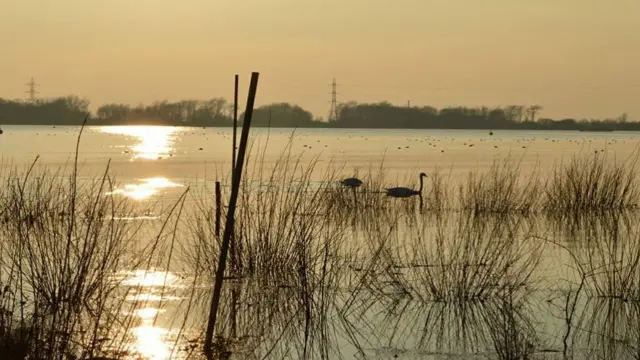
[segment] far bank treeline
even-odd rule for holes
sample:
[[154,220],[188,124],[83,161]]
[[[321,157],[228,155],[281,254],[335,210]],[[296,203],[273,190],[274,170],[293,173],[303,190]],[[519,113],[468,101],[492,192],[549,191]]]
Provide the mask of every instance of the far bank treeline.
[[[450,107],[439,109],[428,106],[396,106],[386,102],[362,104],[351,102],[340,105],[335,119],[326,120],[314,118],[311,113],[296,105],[281,103],[265,105],[254,110],[252,125],[260,127],[377,128],[440,129],[528,129],[551,130],[640,130],[640,122],[628,122],[626,114],[610,119],[551,119],[540,117],[541,106],[512,105],[499,108],[477,107]],[[106,104],[99,107],[95,114],[91,114],[88,123],[92,125],[163,125],[209,127],[223,127],[232,125],[232,104],[222,97],[208,100],[186,100],[174,102],[163,101],[147,105]],[[4,100],[0,98],[0,124],[25,125],[79,125],[89,110],[89,101],[75,96],[68,96],[44,101],[29,102]]]

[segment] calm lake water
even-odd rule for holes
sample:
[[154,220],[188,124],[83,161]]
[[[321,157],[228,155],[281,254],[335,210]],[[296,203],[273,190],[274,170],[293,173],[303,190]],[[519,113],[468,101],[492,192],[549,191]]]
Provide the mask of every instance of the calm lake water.
[[[521,353],[532,353],[537,358],[561,358],[566,331],[564,307],[580,281],[566,249],[575,249],[578,258],[606,268],[618,262],[615,273],[634,267],[633,254],[640,254],[637,213],[614,217],[590,216],[569,221],[541,216],[470,219],[455,211],[443,217],[427,215],[417,220],[360,219],[339,229],[308,235],[343,238],[345,260],[350,272],[331,283],[332,305],[325,304],[323,295],[310,302],[320,313],[314,315],[312,325],[326,318],[304,342],[304,320],[297,319],[305,308],[289,305],[299,295],[292,292],[285,275],[275,284],[232,283],[230,287],[242,288],[241,295],[228,295],[237,308],[223,310],[223,328],[235,334],[229,346],[235,358],[351,358],[391,359],[492,358],[522,358]],[[330,171],[343,176],[364,175],[371,169],[383,168],[388,186],[418,186],[418,172],[430,174],[440,168],[448,184],[462,183],[468,172],[488,170],[493,162],[510,158],[519,165],[523,178],[537,171],[543,178],[574,155],[605,156],[613,161],[635,158],[640,140],[640,133],[633,132],[521,131],[468,131],[440,130],[290,129],[251,129],[252,157],[269,169],[289,150],[290,161],[317,162],[311,180],[321,182]],[[231,128],[125,127],[87,127],[82,135],[79,154],[80,178],[100,177],[108,163],[118,184],[111,195],[128,198],[137,203],[173,204],[188,187],[196,190],[186,203],[194,210],[200,196],[212,199],[212,184],[219,179],[228,191],[231,150]],[[193,289],[193,274],[178,263],[170,272],[154,269],[124,269],[125,286],[140,287],[145,302],[134,307],[138,320],[130,353],[148,359],[187,358],[198,342],[209,299],[209,288],[204,284],[194,304],[186,300]],[[640,354],[639,305],[633,301],[620,305],[590,296],[577,298],[578,310],[569,340],[576,358],[636,358]],[[0,136],[3,170],[15,166],[26,170],[38,155],[37,168],[61,168],[72,164],[79,127],[25,126],[3,126],[4,134]],[[528,284],[513,298],[454,305],[438,297],[434,289],[450,286],[449,278],[495,285],[506,280],[500,275],[522,265],[533,253],[541,256],[530,274],[520,280]],[[595,294],[606,283],[598,269],[594,269],[587,286]],[[496,262],[488,261],[489,255],[507,244],[518,244]],[[483,254],[457,257],[456,251],[463,252],[468,243]],[[187,326],[182,323],[181,315],[196,308]],[[181,245],[188,254],[198,252],[187,242]],[[387,221],[393,225],[388,228],[369,226]],[[160,213],[156,222],[150,221],[149,229],[157,229]],[[612,250],[608,242],[624,245]],[[464,266],[452,265],[454,261],[467,262]],[[636,287],[640,280],[626,280]],[[590,241],[601,241],[603,245],[594,246]],[[461,274],[449,273],[452,267]],[[448,288],[447,295],[457,290]]]
[[[317,157],[316,179],[321,180],[327,169],[338,169],[346,176],[366,172],[370,167],[379,168],[382,163],[389,179],[397,184],[410,178],[415,185],[419,171],[429,173],[438,168],[453,174],[450,180],[455,181],[470,171],[488,168],[493,161],[509,158],[520,164],[523,175],[537,167],[543,175],[560,162],[568,160],[573,155],[599,153],[620,159],[629,158],[637,150],[640,140],[640,132],[614,132],[606,133],[567,131],[518,131],[496,130],[491,137],[488,130],[378,130],[356,129],[251,129],[252,154],[264,151],[263,163],[269,165],[280,158],[289,143],[291,155],[305,164]],[[110,159],[112,172],[121,184],[137,190],[136,196],[132,191],[124,192],[140,199],[178,191],[178,187],[204,181],[226,181],[230,167],[232,135],[230,128],[194,128],[135,126],[116,127],[87,127],[80,143],[81,174],[87,176],[101,174]],[[70,164],[74,154],[79,128],[59,126],[4,126],[4,134],[0,138],[3,165],[27,166],[38,156],[40,166],[59,167]]]

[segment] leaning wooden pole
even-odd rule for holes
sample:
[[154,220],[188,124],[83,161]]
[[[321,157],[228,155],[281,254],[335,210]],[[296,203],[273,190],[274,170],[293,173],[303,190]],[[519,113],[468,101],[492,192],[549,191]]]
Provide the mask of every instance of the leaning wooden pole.
[[235,78],[234,92],[233,123],[232,148],[232,161],[231,165],[232,171],[232,184],[233,182],[233,178],[235,175],[236,153],[237,147],[237,123],[238,101],[238,95],[239,77],[236,73]]
[[220,256],[216,273],[208,322],[205,337],[204,348],[204,352],[208,359],[212,359],[212,340],[215,327],[222,286],[223,278],[225,271],[230,240],[234,226],[234,216],[239,190],[241,177],[244,161],[248,139],[258,82],[259,73],[253,72],[251,78],[249,92],[246,107],[237,159],[232,178],[232,186],[228,209],[220,252]]
[[[235,177],[236,158],[237,146],[237,131],[238,109],[239,76],[237,73],[234,78],[234,93],[233,116],[233,133],[232,154],[231,171],[232,181],[232,185]],[[231,253],[231,270],[235,272],[237,265],[237,248],[234,230],[232,228],[230,249]]]
[[220,233],[221,208],[221,186],[219,181],[216,181],[215,186],[215,201],[216,205],[215,214],[215,231],[216,241],[218,241]]

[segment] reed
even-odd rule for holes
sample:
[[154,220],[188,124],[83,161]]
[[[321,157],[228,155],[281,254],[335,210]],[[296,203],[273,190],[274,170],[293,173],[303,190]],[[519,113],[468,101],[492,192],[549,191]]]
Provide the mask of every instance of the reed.
[[16,359],[43,359],[94,358],[102,356],[119,357],[125,352],[131,340],[130,330],[135,323],[129,314],[139,303],[126,300],[139,288],[123,286],[128,276],[121,276],[123,270],[147,269],[153,264],[151,260],[161,256],[162,232],[141,243],[143,221],[132,221],[141,211],[126,199],[111,195],[115,187],[107,166],[102,176],[79,181],[77,165],[70,171],[38,168],[35,161],[25,172],[16,168],[2,179],[4,191],[0,200],[0,206],[4,211],[0,233],[2,256],[0,263],[2,290],[0,297],[0,345]]
[[[98,318],[108,314],[107,301],[112,292],[108,272],[119,270],[120,261],[133,250],[130,241],[135,232],[128,224],[111,220],[126,211],[123,204],[103,195],[108,191],[109,179],[105,177],[97,183],[81,184],[70,189],[66,179],[62,180],[57,174],[45,172],[41,174],[29,174],[23,177],[14,172],[6,181],[7,192],[3,198],[3,208],[7,209],[2,230],[4,279],[9,289],[10,298],[6,300],[10,311],[17,316],[9,327],[17,326],[21,328],[28,326],[31,333],[30,355],[42,359],[46,353],[58,357],[85,351],[72,342],[70,336],[82,326],[82,316],[94,311]],[[92,342],[103,336],[95,323]],[[82,347],[92,347],[85,343]]]
[[[362,348],[366,356],[391,357],[418,357],[428,355],[436,357],[456,356],[461,357],[465,354],[477,354],[481,353],[490,358],[509,359],[523,359],[532,354],[536,349],[538,341],[533,319],[532,307],[528,300],[513,302],[506,292],[501,298],[483,301],[449,302],[421,302],[406,298],[401,300],[364,298],[356,311],[348,319],[356,338],[345,337],[353,346]],[[361,344],[367,344],[369,349],[364,349]]]
[[576,325],[577,331],[574,336],[574,350],[580,356],[587,358],[612,359],[640,359],[640,330],[637,325],[640,320],[640,303],[623,301],[619,299],[608,298],[606,299],[591,299],[584,305]]
[[534,284],[532,276],[539,262],[541,254],[539,242],[532,240],[527,230],[522,227],[522,219],[505,217],[497,218],[469,216],[461,212],[460,216],[446,218],[434,217],[435,225],[427,222],[413,224],[406,230],[407,237],[400,249],[404,249],[395,257],[406,259],[405,264],[410,270],[404,285],[413,297],[422,301],[435,301],[452,302],[476,300],[485,300],[498,297],[508,288],[513,295],[524,296]]
[[[242,298],[255,293],[253,289],[260,289],[260,295],[251,300],[253,305],[246,313],[236,314],[236,320],[252,316],[262,318],[253,311],[260,310],[260,297],[270,298],[288,293],[286,304],[270,305],[293,309],[289,314],[286,329],[298,329],[300,337],[292,337],[300,346],[296,348],[302,358],[308,358],[311,353],[328,353],[328,324],[326,314],[334,307],[333,298],[341,273],[339,269],[344,266],[339,250],[342,245],[344,231],[341,227],[329,226],[331,206],[325,200],[326,192],[334,187],[331,181],[312,182],[315,162],[304,166],[301,162],[287,159],[275,164],[268,169],[261,166],[249,168],[249,175],[243,179],[236,214],[234,237],[236,253],[231,255],[231,264],[225,275],[225,282],[239,291],[233,295],[234,290],[226,290],[221,303],[223,316],[231,316],[229,308],[234,309],[234,296]],[[215,260],[220,250],[220,239],[215,236],[211,220],[212,209],[210,202],[201,201],[195,211],[188,216],[189,238],[187,245],[182,247],[183,256],[191,270],[203,274],[205,279],[212,274],[217,265]],[[233,332],[227,326],[216,330],[216,335],[222,343],[234,340]],[[255,336],[264,327],[256,327],[250,336]],[[256,348],[252,351],[264,351],[264,347]],[[291,334],[291,330],[283,330],[283,334]],[[222,209],[223,217],[227,209]]]
[[590,295],[602,298],[615,298],[624,301],[640,302],[640,234],[638,230],[617,216],[612,222],[611,227],[603,229],[600,233],[586,233],[580,247],[575,251],[577,260],[581,262],[581,265],[587,275],[586,279],[587,289]]
[[477,214],[489,213],[500,214],[512,214],[516,213],[525,215],[537,210],[540,204],[540,192],[542,187],[537,170],[525,180],[520,173],[520,164],[507,159],[503,161],[494,161],[489,169],[485,172],[470,172],[466,182],[459,186],[459,205],[463,210]]
[[525,303],[519,301],[515,301],[511,289],[505,289],[501,300],[493,307],[488,307],[487,318],[494,349],[498,359],[505,360],[512,360],[531,359],[533,354],[536,350],[537,340],[536,330],[532,324],[532,319],[525,309]]
[[560,165],[555,168],[546,186],[546,199],[544,207],[548,212],[559,212],[570,213],[596,211],[628,210],[636,207],[638,203],[638,189],[636,168],[637,156],[632,157],[625,161],[619,162],[600,154],[593,156],[574,156],[566,166]]

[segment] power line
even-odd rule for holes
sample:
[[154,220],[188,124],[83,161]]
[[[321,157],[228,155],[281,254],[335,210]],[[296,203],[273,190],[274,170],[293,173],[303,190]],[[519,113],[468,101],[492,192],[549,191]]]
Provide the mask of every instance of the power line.
[[332,92],[330,93],[332,97],[331,100],[331,104],[329,113],[328,117],[328,121],[336,121],[338,118],[338,111],[337,98],[338,92],[337,94],[337,89],[338,83],[337,85],[336,80],[334,77],[332,84],[329,85],[332,86]]
[[25,92],[29,95],[29,101],[34,102],[36,102],[36,94],[40,93],[35,88],[39,86],[39,85],[35,83],[33,76],[30,81],[26,84],[25,85],[29,87]]

